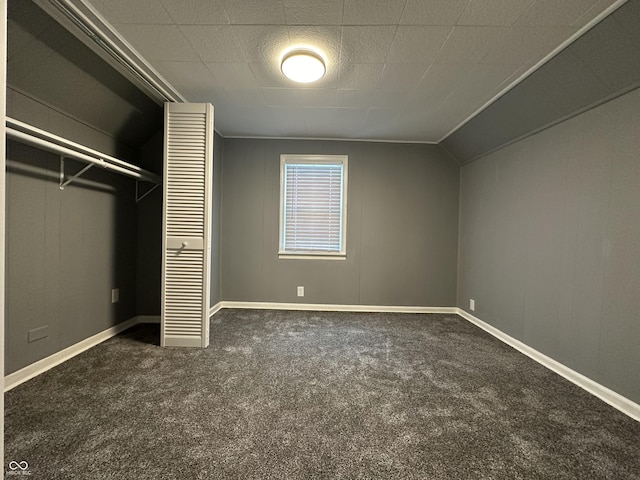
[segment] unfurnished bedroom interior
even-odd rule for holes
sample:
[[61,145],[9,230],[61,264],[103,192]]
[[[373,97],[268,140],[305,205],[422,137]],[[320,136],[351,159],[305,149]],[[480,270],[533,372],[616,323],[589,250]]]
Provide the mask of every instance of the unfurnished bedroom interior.
[[4,61],[0,105],[6,116],[0,168],[0,342],[3,346],[2,461],[4,478],[99,479],[640,479],[640,0],[1,0]]

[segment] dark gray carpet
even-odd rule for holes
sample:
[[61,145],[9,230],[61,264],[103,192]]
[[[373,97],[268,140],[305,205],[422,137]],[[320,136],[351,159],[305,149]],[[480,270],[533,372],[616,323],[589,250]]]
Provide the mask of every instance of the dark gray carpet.
[[640,479],[640,423],[624,415],[454,315],[368,314],[228,310],[217,313],[212,322],[211,346],[204,350],[158,348],[158,325],[137,326],[7,393],[6,398],[6,462],[27,460],[32,479],[161,479],[274,478],[533,479]]

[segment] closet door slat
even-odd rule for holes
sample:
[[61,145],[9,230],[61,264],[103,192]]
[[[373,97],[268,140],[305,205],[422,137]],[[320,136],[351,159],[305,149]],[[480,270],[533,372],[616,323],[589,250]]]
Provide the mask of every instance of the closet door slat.
[[210,271],[211,229],[210,208],[212,197],[213,141],[213,106],[209,104],[167,103],[165,108],[164,170],[163,245],[162,300],[162,323],[161,346],[196,347],[205,348],[209,343],[209,324],[208,320]]

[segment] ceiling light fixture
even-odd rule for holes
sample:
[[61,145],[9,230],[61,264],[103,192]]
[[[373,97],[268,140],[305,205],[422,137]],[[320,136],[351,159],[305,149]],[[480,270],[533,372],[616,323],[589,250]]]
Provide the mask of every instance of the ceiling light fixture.
[[289,52],[283,56],[281,63],[281,72],[288,78],[299,83],[312,83],[322,78],[326,72],[325,60],[320,55],[313,51],[308,49],[297,49]]

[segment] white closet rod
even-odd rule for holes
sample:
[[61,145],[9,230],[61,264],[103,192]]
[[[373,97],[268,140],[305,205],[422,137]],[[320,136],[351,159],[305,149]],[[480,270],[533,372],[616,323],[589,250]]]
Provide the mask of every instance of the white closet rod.
[[97,165],[103,168],[138,179],[158,184],[162,183],[162,178],[153,173],[131,164],[76,143],[6,116],[7,127],[6,131],[7,137],[20,141],[66,157]]

